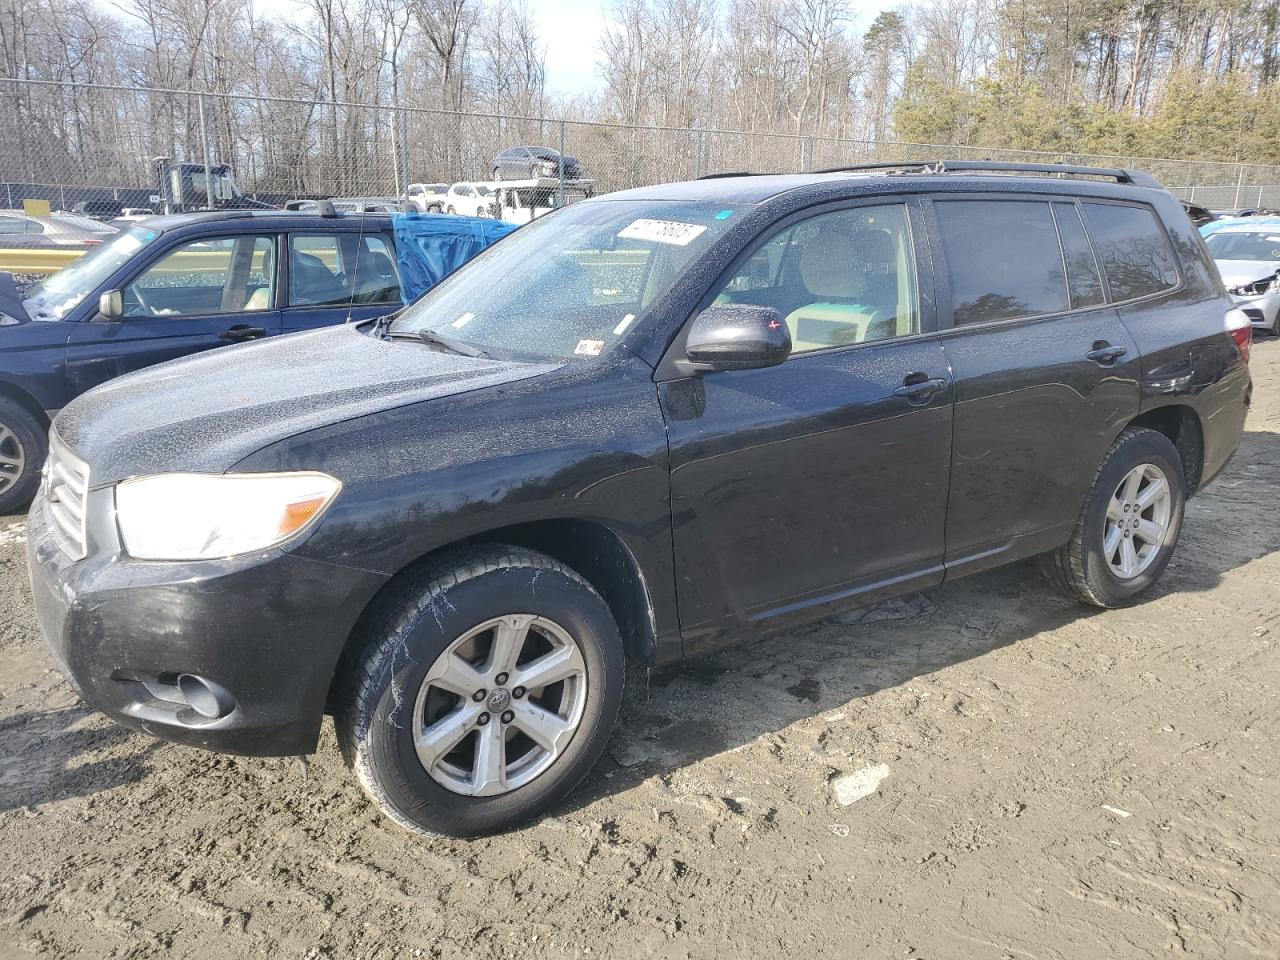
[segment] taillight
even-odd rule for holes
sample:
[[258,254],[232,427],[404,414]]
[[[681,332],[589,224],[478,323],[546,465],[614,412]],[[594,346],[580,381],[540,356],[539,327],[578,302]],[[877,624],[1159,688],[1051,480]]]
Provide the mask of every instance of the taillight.
[[1233,308],[1225,314],[1225,328],[1235,343],[1244,361],[1248,364],[1250,357],[1252,338],[1252,326],[1249,318],[1241,309]]

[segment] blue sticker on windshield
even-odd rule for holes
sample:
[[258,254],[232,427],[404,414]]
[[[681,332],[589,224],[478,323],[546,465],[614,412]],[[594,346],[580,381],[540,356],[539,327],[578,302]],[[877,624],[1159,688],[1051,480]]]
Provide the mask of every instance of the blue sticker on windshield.
[[733,212],[731,209],[725,209],[715,215],[715,220],[725,220],[732,216]]
[[154,231],[150,231],[145,235],[145,239],[149,241],[149,240],[153,239],[156,235]]

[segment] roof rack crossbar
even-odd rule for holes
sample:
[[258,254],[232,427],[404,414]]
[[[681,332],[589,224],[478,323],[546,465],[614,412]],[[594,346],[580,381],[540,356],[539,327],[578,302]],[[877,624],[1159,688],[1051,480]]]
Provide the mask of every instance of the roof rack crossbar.
[[922,173],[973,172],[988,171],[992,172],[1037,173],[1062,177],[1079,177],[1088,176],[1113,179],[1120,183],[1148,187],[1159,187],[1158,181],[1148,173],[1130,169],[1066,164],[977,160],[938,160],[934,161],[909,161],[860,164],[813,171],[817,173],[830,173],[853,172],[861,170],[914,170]]

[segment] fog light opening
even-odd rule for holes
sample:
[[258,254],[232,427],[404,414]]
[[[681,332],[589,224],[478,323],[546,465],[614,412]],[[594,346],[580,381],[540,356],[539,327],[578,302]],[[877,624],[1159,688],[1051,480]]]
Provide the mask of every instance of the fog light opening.
[[179,690],[187,705],[198,714],[208,719],[217,719],[229,713],[233,705],[232,699],[227,691],[213,682],[192,674],[179,674],[177,681]]

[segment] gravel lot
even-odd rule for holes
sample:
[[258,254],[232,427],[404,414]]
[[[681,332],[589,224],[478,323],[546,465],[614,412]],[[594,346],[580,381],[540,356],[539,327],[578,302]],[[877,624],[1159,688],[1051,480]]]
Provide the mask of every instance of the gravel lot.
[[515,834],[477,842],[419,841],[378,816],[347,774],[328,729],[306,778],[298,761],[222,757],[160,743],[114,726],[80,706],[43,655],[29,607],[21,518],[0,518],[0,957],[390,958],[395,957],[636,957],[1099,958],[1185,955],[1242,958],[1280,956],[1280,657],[1280,516],[1266,508],[1280,487],[1280,342],[1254,347],[1255,403],[1244,445],[1228,473],[1190,505],[1180,550],[1155,597],[1133,610],[1094,612],[1051,594],[1030,563],[971,578],[877,609],[878,622],[826,622],[650,676],[633,670],[623,719],[602,767],[554,817]]

